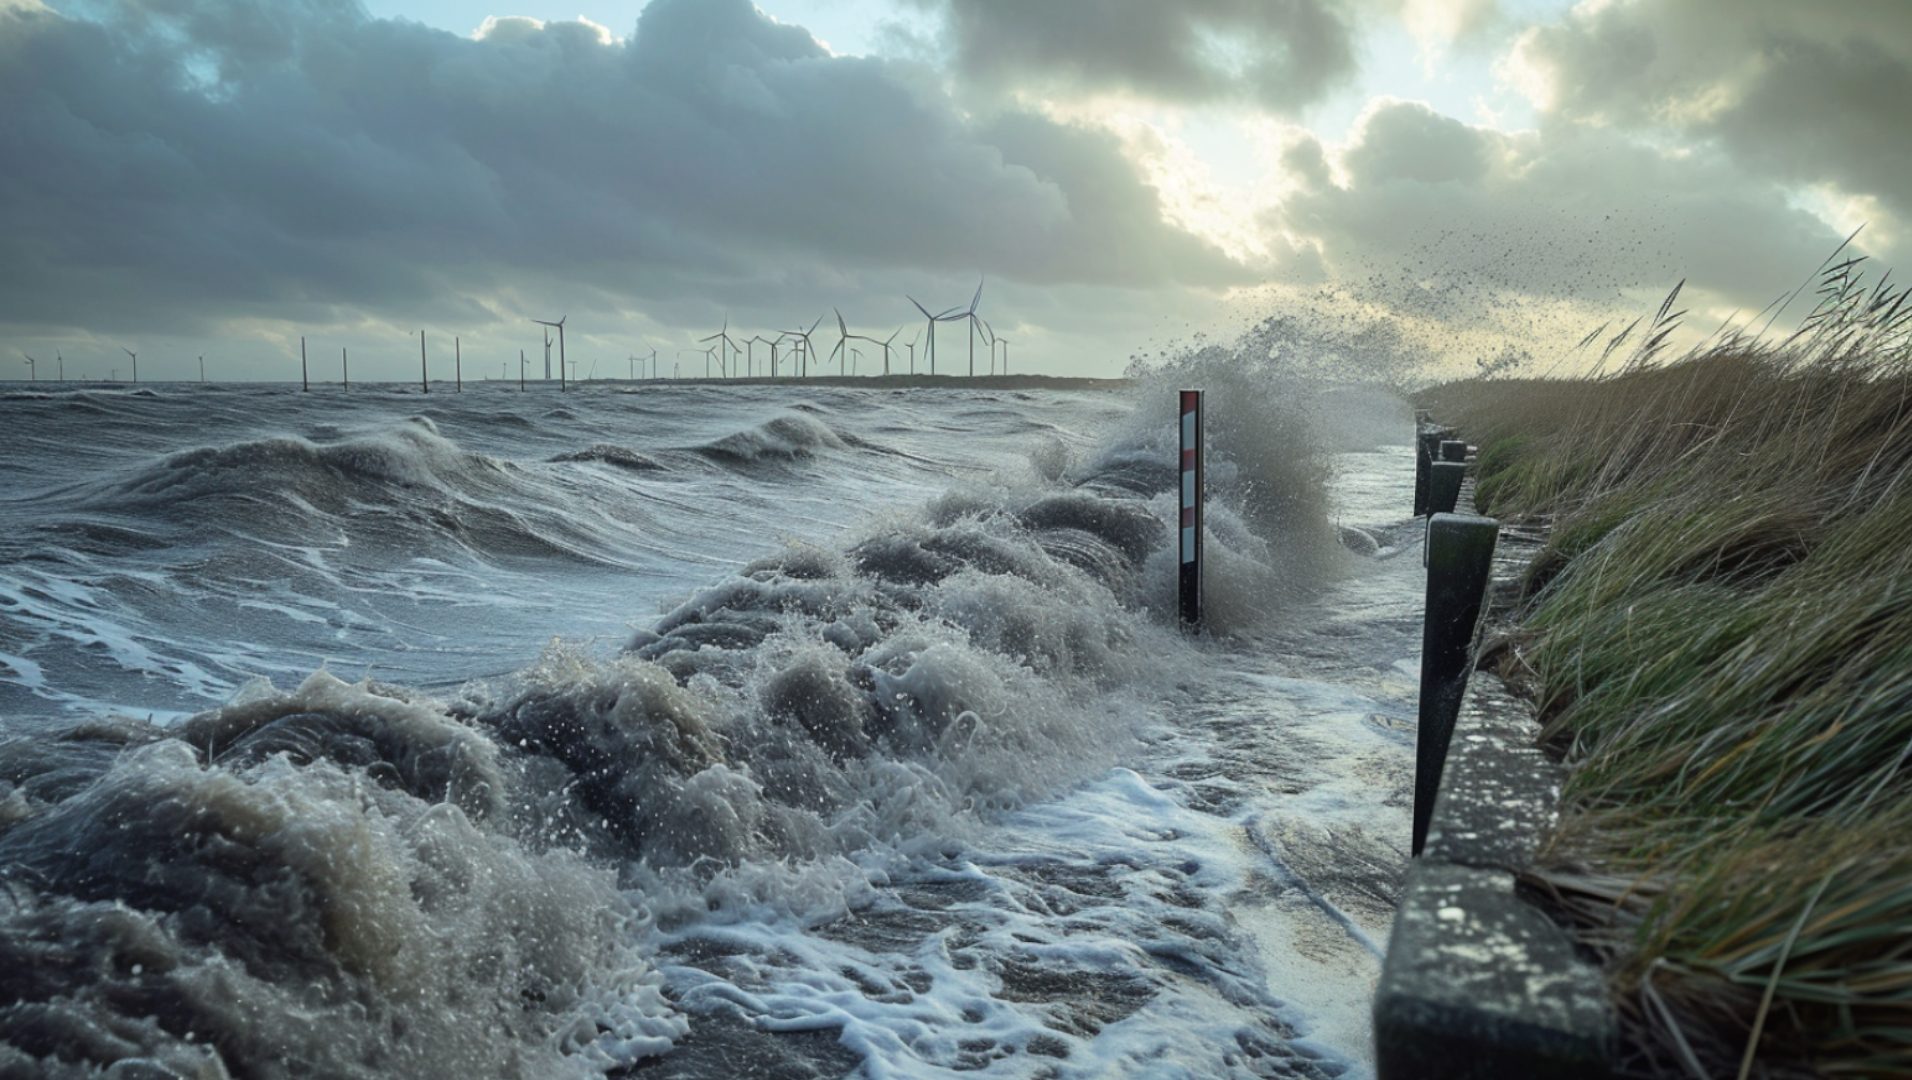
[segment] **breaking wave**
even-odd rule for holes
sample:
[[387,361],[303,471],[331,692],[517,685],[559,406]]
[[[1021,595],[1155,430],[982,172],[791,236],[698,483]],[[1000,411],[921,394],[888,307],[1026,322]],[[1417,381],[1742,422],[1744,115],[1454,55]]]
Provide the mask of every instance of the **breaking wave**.
[[837,432],[826,424],[802,413],[791,413],[775,417],[755,427],[720,438],[697,448],[709,457],[745,463],[769,460],[791,460],[811,457],[825,450],[846,448],[847,443]]

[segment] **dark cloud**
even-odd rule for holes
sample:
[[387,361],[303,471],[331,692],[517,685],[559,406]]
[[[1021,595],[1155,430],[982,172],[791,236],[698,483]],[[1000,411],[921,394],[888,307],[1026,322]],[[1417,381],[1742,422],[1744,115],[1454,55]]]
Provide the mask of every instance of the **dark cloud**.
[[1518,63],[1541,82],[1546,104],[1559,118],[1665,132],[1685,142],[1714,141],[1742,165],[1789,184],[1833,184],[1848,194],[1875,196],[1901,215],[1912,214],[1912,123],[1905,104],[1912,99],[1912,4],[1899,0],[1849,0],[1832,4],[1804,4],[1786,0],[1686,0],[1672,5],[1631,1],[1581,7],[1560,22],[1529,31],[1517,50]]
[[942,15],[957,69],[971,79],[997,84],[1098,92],[1122,92],[1175,102],[1242,100],[1285,113],[1310,104],[1349,77],[1356,68],[1352,29],[1335,4],[1314,0],[924,0]]
[[970,118],[920,66],[831,55],[802,29],[773,22],[743,0],[653,0],[628,40],[607,41],[587,24],[495,20],[476,41],[404,21],[375,20],[346,0],[120,0],[71,18],[43,9],[0,8],[0,226],[9,257],[0,261],[0,325],[181,328],[229,318],[342,320],[380,313],[484,315],[497,295],[545,281],[599,294],[609,307],[685,296],[722,281],[767,294],[792,275],[906,270],[930,275],[993,271],[1036,284],[1209,285],[1237,280],[1241,271],[1218,252],[1163,222],[1154,194],[1120,155],[1113,137],[1022,114]]

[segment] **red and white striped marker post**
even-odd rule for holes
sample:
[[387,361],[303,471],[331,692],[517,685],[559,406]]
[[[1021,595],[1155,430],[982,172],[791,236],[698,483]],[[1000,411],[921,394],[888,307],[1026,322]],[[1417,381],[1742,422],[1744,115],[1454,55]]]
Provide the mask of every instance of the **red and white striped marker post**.
[[1202,404],[1203,390],[1181,390],[1180,394],[1181,506],[1179,554],[1179,612],[1182,623],[1189,628],[1199,627],[1202,619],[1202,519],[1203,503]]

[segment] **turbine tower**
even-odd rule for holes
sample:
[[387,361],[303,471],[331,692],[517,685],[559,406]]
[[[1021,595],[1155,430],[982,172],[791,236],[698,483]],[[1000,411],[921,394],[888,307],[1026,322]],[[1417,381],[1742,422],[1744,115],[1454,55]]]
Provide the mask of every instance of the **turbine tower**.
[[37,361],[28,354],[22,353],[26,364],[29,368],[30,376],[30,381],[37,381]]
[[133,383],[137,384],[139,380],[137,366],[137,354],[131,350],[122,347],[122,351],[127,353],[132,361]]
[[[555,322],[535,319],[530,321],[548,327],[555,327],[558,332],[559,356],[559,365],[561,392],[567,389],[565,362],[565,324],[568,314]],[[547,345],[547,379],[548,377],[548,343]]]

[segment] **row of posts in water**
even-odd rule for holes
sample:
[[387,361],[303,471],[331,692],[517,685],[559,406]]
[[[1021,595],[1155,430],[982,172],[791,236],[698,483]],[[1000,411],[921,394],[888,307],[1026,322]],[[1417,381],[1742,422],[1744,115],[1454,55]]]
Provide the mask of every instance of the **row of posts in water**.
[[[1467,468],[1468,444],[1416,413],[1414,517],[1427,519],[1424,544],[1426,583],[1416,746],[1416,765],[1412,822],[1412,854],[1423,853],[1451,739],[1466,686],[1500,526],[1490,517],[1457,512]],[[1197,633],[1202,626],[1204,472],[1202,390],[1181,390],[1178,396],[1180,491],[1178,613],[1184,629]]]

